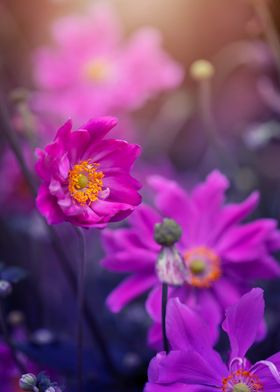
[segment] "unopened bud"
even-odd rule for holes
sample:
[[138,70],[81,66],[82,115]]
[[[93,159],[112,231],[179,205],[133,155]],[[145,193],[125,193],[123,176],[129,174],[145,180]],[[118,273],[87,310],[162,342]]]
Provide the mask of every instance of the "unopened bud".
[[207,80],[212,78],[215,72],[214,66],[208,61],[206,60],[201,59],[194,62],[192,64],[190,68],[190,74],[193,79],[197,81]]
[[182,234],[182,230],[180,226],[173,220],[171,219],[165,218],[162,223],[159,223],[155,225],[154,232],[154,238],[157,243],[163,246],[167,246],[168,247],[174,245],[180,238]]
[[35,386],[36,388],[37,379],[35,375],[31,373],[26,374],[22,375],[19,381],[19,387],[24,391],[34,391]]
[[0,298],[4,298],[11,294],[12,290],[12,286],[11,283],[5,280],[0,280]]
[[186,280],[187,274],[187,270],[184,263],[182,256],[176,248],[175,245],[171,247],[163,247],[160,253],[157,261],[156,268],[157,275],[159,279],[162,283],[165,283],[176,286],[180,286],[184,284]]

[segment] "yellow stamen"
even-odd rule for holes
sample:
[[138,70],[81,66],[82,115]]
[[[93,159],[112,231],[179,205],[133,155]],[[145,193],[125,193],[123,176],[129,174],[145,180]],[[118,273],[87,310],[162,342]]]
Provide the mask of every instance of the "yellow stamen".
[[69,171],[68,180],[68,188],[71,195],[79,204],[84,205],[87,203],[93,202],[97,200],[99,192],[102,190],[103,184],[102,177],[103,179],[104,175],[102,171],[96,171],[99,164],[88,161],[82,161],[74,166],[72,170]]
[[188,283],[195,287],[202,288],[207,288],[211,286],[213,282],[220,278],[221,274],[222,274],[220,266],[220,259],[218,255],[213,251],[206,247],[202,246],[200,247],[192,248],[184,253],[184,259],[186,264],[190,271],[188,279]]

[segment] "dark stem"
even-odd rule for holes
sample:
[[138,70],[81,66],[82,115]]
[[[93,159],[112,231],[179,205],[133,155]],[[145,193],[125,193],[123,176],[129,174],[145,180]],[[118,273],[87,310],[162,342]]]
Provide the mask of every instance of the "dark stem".
[[20,375],[27,373],[27,371],[25,367],[21,361],[19,360],[15,346],[10,337],[5,321],[5,320],[2,301],[0,301],[0,325],[2,330],[3,336],[5,342],[8,346],[10,350],[12,358],[13,358],[15,364],[19,371]]
[[166,312],[168,293],[168,284],[166,283],[162,283],[162,326],[163,344],[164,352],[169,353],[170,349],[168,340],[166,332]]
[[[27,166],[22,153],[16,136],[10,124],[8,113],[2,99],[0,101],[0,132],[2,132],[8,143],[16,158],[30,190],[35,199],[37,193],[37,187],[33,176]],[[77,285],[75,273],[71,267],[71,263],[66,254],[58,236],[53,226],[48,225],[44,218],[39,214],[39,215],[44,223],[51,240],[53,248],[57,255],[57,259],[71,289],[76,296],[77,293]],[[84,312],[86,321],[93,339],[97,344],[99,349],[102,354],[108,369],[115,378],[119,378],[118,373],[112,360],[106,344],[106,341],[98,326],[97,322],[91,312],[89,305],[85,301]]]
[[86,262],[86,244],[84,232],[82,228],[75,228],[79,239],[80,259],[78,262],[78,311],[77,334],[77,365],[78,387],[79,392],[83,392],[84,379],[83,368],[84,370],[83,357],[84,346],[83,325],[84,304],[85,298],[85,284]]

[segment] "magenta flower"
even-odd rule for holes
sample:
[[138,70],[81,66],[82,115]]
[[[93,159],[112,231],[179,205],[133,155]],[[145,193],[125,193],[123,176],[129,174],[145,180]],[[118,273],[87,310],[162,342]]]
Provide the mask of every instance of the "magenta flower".
[[172,350],[169,354],[162,352],[152,359],[149,368],[149,382],[146,386],[145,392],[177,391],[184,392],[214,392],[218,391],[227,392],[267,392],[280,390],[280,352],[265,360],[261,360],[253,365],[246,359],[246,353],[256,339],[258,329],[263,319],[264,309],[263,290],[256,288],[242,297],[238,302],[227,309],[223,329],[227,332],[231,347],[230,361],[228,366],[224,364],[218,353],[212,349],[208,326],[199,316],[186,306],[181,304],[178,299],[171,299],[168,304],[167,323],[167,331]]
[[67,17],[57,21],[53,29],[54,47],[47,47],[39,49],[35,54],[34,64],[35,81],[39,91],[34,95],[33,104],[35,109],[40,112],[54,115],[60,121],[71,113],[75,123],[89,117],[94,113],[94,117],[116,113],[119,117],[122,113],[139,108],[149,99],[161,92],[178,86],[183,78],[183,69],[165,53],[161,46],[161,37],[159,31],[148,28],[143,28],[138,31],[126,42],[122,42],[122,35],[120,23],[113,9],[109,5],[97,4],[89,9],[85,15]]
[[36,165],[36,170],[42,181],[37,198],[37,206],[42,215],[46,217],[48,223],[54,224],[66,221],[82,227],[102,227],[110,221],[118,221],[129,215],[140,202],[141,198],[137,191],[141,186],[129,173],[132,165],[140,152],[139,146],[130,144],[124,141],[112,139],[103,139],[106,134],[117,124],[116,118],[104,117],[90,121],[75,132],[71,130],[72,126],[71,121],[66,122],[57,132],[54,141],[43,150],[38,150],[38,161]]
[[250,286],[255,279],[270,279],[280,275],[280,267],[271,254],[280,247],[280,237],[276,221],[269,219],[259,219],[249,223],[240,224],[258,205],[258,194],[254,193],[241,203],[224,205],[225,192],[229,185],[228,181],[219,171],[214,171],[207,178],[205,182],[195,187],[191,194],[186,193],[178,184],[161,177],[152,176],[149,181],[155,193],[155,203],[158,211],[142,204],[131,217],[129,228],[114,230],[104,230],[104,243],[107,255],[102,262],[103,266],[111,271],[131,273],[108,297],[107,303],[112,312],[118,312],[129,302],[144,292],[151,290],[146,303],[146,308],[155,323],[151,328],[149,338],[151,344],[157,347],[161,341],[161,283],[156,273],[155,265],[160,251],[160,246],[156,244],[153,237],[155,224],[162,221],[164,216],[173,219],[182,226],[183,234],[177,245],[182,255],[187,271],[185,281],[180,287],[169,287],[169,297],[178,296],[182,302],[198,310],[207,320],[214,339],[217,334],[217,328],[225,308],[235,302]]

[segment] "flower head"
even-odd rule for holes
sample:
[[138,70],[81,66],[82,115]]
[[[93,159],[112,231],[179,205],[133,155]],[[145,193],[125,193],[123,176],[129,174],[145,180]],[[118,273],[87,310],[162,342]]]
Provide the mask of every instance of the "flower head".
[[149,368],[149,381],[144,392],[171,391],[177,390],[181,391],[214,392],[218,390],[224,392],[271,392],[280,390],[280,352],[265,360],[261,360],[252,366],[246,358],[246,354],[248,350],[255,341],[264,315],[264,308],[263,291],[257,288],[242,296],[238,302],[227,309],[223,328],[227,333],[230,341],[231,351],[228,365],[224,364],[218,353],[212,349],[211,340],[207,323],[188,307],[184,305],[177,299],[171,299],[168,304],[167,313],[167,333],[171,348],[169,355],[164,352],[158,354],[151,362]]
[[110,221],[118,221],[129,215],[140,202],[141,198],[137,191],[141,187],[138,183],[129,173],[132,165],[140,152],[139,146],[130,144],[124,141],[112,139],[102,139],[116,124],[116,119],[108,117],[103,117],[89,122],[76,131],[71,130],[72,125],[70,120],[59,129],[53,142],[43,150],[38,150],[38,161],[36,165],[37,172],[42,181],[37,198],[37,207],[51,225],[65,221],[84,227],[102,227]]
[[149,339],[151,344],[158,346],[161,342],[161,283],[155,268],[161,248],[154,240],[154,226],[165,217],[175,220],[182,227],[182,235],[176,246],[182,256],[187,272],[179,287],[169,287],[169,297],[178,296],[182,301],[200,312],[208,321],[209,328],[212,332],[213,340],[217,335],[217,328],[225,308],[236,301],[256,279],[274,278],[280,274],[279,265],[272,255],[280,246],[280,238],[276,221],[269,219],[259,219],[249,223],[241,223],[258,205],[258,194],[254,193],[241,203],[224,205],[225,192],[229,185],[228,180],[219,171],[214,171],[207,178],[205,182],[196,186],[190,194],[184,191],[178,184],[163,177],[153,176],[149,181],[154,190],[156,210],[143,204],[130,218],[130,227],[125,229],[107,230],[103,233],[106,256],[102,263],[105,268],[119,272],[128,272],[132,274],[111,293],[107,301],[109,308],[116,312],[136,297],[146,291],[151,290],[146,303],[146,308],[155,322],[150,331]]
[[149,99],[161,92],[178,86],[183,78],[183,69],[165,53],[161,46],[161,37],[159,31],[148,28],[143,28],[138,31],[126,42],[122,42],[122,34],[119,21],[113,8],[101,2],[88,9],[86,15],[68,16],[57,21],[53,28],[54,48],[48,47],[39,49],[34,55],[34,71],[38,92],[34,94],[33,105],[38,112],[52,115],[60,120],[71,113],[75,122],[80,122],[84,118],[88,118],[93,112],[97,117],[114,113],[120,114],[139,108]]

